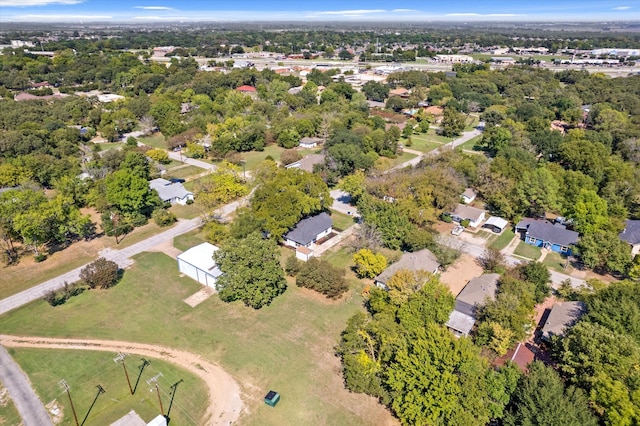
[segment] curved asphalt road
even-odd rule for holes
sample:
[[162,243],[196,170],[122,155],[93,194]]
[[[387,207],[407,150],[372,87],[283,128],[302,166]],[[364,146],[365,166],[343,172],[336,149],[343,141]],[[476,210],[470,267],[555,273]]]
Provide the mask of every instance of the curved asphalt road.
[[46,410],[42,403],[31,387],[26,375],[14,361],[4,347],[0,345],[0,380],[6,388],[18,411],[22,419],[25,426],[52,426],[52,422],[48,415]]

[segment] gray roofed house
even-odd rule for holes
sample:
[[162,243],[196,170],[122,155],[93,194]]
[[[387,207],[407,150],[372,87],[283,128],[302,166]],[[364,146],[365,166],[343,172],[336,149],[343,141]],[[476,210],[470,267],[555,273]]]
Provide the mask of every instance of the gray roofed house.
[[462,204],[457,204],[456,209],[450,214],[454,221],[459,222],[465,220],[469,220],[469,225],[473,227],[478,227],[485,218],[485,212],[484,210]]
[[299,143],[299,147],[309,149],[314,148],[318,145],[323,143],[324,139],[316,137],[304,137],[300,139]]
[[427,249],[425,249],[411,253],[404,253],[398,261],[392,264],[374,279],[375,284],[379,287],[384,289],[388,289],[386,282],[398,271],[404,269],[412,271],[424,270],[431,273],[436,273],[441,266],[432,252]]
[[149,182],[149,185],[152,190],[156,190],[161,200],[164,202],[176,203],[184,205],[190,200],[194,200],[194,194],[186,189],[181,183],[174,183],[162,178],[157,178]]
[[550,340],[552,336],[562,336],[567,328],[573,327],[586,311],[586,306],[583,302],[577,301],[570,301],[568,302],[559,302],[554,304],[542,328],[542,339],[548,341]]
[[476,319],[476,312],[478,307],[482,306],[487,299],[494,301],[500,274],[490,273],[471,279],[457,296],[454,309],[451,313],[449,319],[445,325],[453,331],[458,336],[468,336],[474,326]]
[[304,157],[300,160],[289,164],[284,167],[287,168],[298,168],[312,173],[315,165],[324,163],[325,159],[325,154],[311,154]]
[[466,188],[464,192],[462,193],[461,197],[465,204],[469,204],[474,201],[477,195],[475,191],[471,188]]
[[632,247],[632,254],[635,255],[640,254],[640,220],[627,220],[625,223],[625,227],[623,231],[619,234],[619,238],[624,241],[628,242]]
[[544,221],[533,221],[523,225],[522,221],[516,226],[516,230],[521,230],[526,229],[524,241],[529,244],[551,250],[560,253],[570,255],[572,250],[571,246],[575,244],[579,241],[579,235],[576,231],[567,230],[565,226],[558,223],[554,224]]
[[311,245],[332,232],[332,219],[327,213],[323,212],[320,214],[306,218],[298,222],[294,228],[291,231],[284,235],[285,245],[291,246],[296,248],[300,246],[309,248]]

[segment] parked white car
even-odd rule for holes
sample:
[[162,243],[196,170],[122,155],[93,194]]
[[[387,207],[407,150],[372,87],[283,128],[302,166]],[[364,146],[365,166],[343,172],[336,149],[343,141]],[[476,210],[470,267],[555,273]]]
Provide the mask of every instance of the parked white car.
[[461,234],[464,230],[465,229],[464,227],[460,225],[456,225],[452,230],[451,233],[452,235],[457,236]]

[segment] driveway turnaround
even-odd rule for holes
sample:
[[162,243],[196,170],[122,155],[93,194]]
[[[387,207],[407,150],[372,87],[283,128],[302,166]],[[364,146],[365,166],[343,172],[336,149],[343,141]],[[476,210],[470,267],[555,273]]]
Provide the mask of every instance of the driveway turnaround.
[[27,377],[17,364],[13,360],[4,347],[0,345],[0,380],[6,388],[20,415],[25,426],[52,426],[52,422],[49,417],[44,406],[35,393],[30,384]]

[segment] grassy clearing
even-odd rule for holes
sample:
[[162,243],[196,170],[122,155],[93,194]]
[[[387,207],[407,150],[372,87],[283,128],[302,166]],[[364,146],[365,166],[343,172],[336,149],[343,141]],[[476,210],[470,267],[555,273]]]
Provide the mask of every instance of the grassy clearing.
[[[276,145],[269,145],[262,151],[253,151],[241,153],[242,158],[246,161],[245,168],[246,166],[246,170],[254,170],[261,162],[265,160],[267,156],[271,156],[275,161],[279,162],[281,154],[284,150],[284,149]],[[318,152],[318,149],[297,149],[298,152],[303,156]]]
[[515,236],[515,233],[509,229],[505,229],[502,233],[489,244],[489,248],[497,250],[501,250],[505,248],[512,240]]
[[479,122],[479,118],[476,116],[471,115],[466,118],[464,131],[470,131],[475,129]]
[[176,237],[174,238],[173,242],[173,246],[181,251],[185,251],[194,246],[202,243],[206,241],[200,229],[194,229],[194,230]]
[[[110,424],[123,416],[133,409],[147,422],[161,413],[156,391],[150,392],[146,381],[160,372],[164,375],[158,379],[165,415],[170,401],[170,386],[181,379],[185,380],[178,386],[171,412],[172,424],[187,425],[202,425],[202,420],[207,404],[207,390],[205,384],[196,376],[169,363],[156,359],[150,358],[151,364],[144,369],[135,395],[131,395],[121,366],[114,363],[113,358],[117,355],[109,352],[99,352],[21,348],[10,348],[9,352],[27,374],[41,400],[46,404],[55,399],[64,414],[63,424],[74,425],[73,415],[67,395],[59,386],[59,381],[64,378],[69,385],[79,420],[84,418],[97,393],[96,385],[100,384],[107,392],[98,398],[85,424]],[[131,356],[126,361],[133,387],[138,374],[139,357]]]
[[196,203],[189,205],[181,205],[176,203],[170,207],[169,211],[174,213],[178,218],[191,219],[199,216],[202,212],[201,207]]
[[382,171],[390,169],[399,165],[416,157],[417,155],[405,152],[393,159],[385,157],[379,157],[374,166],[376,170]]
[[158,132],[150,136],[138,138],[138,141],[146,145],[156,148],[163,149],[167,149],[166,140],[163,134]]
[[[356,292],[350,292],[338,301],[330,301],[311,291],[291,286],[268,307],[256,311],[239,303],[226,304],[214,296],[192,309],[182,301],[202,287],[189,278],[179,276],[175,261],[162,253],[144,253],[136,257],[136,264],[126,272],[122,281],[109,291],[89,291],[56,308],[51,307],[43,301],[37,301],[0,317],[0,332],[10,334],[113,339],[160,344],[191,351],[219,364],[236,377],[243,386],[248,413],[241,422],[248,425],[318,424],[362,425],[387,423],[390,415],[372,398],[347,392],[343,387],[339,361],[333,354],[333,349],[348,318],[361,308],[363,300]],[[270,389],[276,389],[283,397],[276,409],[265,406],[261,398]]]
[[354,218],[353,216],[338,212],[339,211],[331,210],[331,217],[333,221],[333,228],[342,231],[348,228],[354,224]]
[[123,149],[121,148],[125,146],[125,143],[121,142],[106,142],[102,143],[95,144],[100,148],[100,152],[103,152],[114,149]]
[[551,269],[557,272],[565,274],[571,274],[573,268],[569,265],[567,269],[565,269],[565,265],[567,264],[567,260],[566,256],[560,254],[555,252],[549,252],[545,257],[542,263]]
[[521,240],[518,245],[514,251],[514,254],[528,259],[534,260],[534,261],[539,259],[541,255],[541,248],[528,244]]
[[406,139],[401,139],[401,143],[405,145],[407,148],[427,153],[443,145],[441,143],[430,140],[422,135],[411,135],[411,146],[408,145]]
[[21,425],[22,421],[20,416],[15,406],[9,396],[5,388],[4,389],[1,383],[0,384],[0,405],[0,426],[6,426]]
[[206,170],[199,167],[191,165],[184,167],[176,168],[172,170],[167,172],[165,179],[174,178],[180,178],[185,179],[190,177],[195,176],[201,173]]
[[481,151],[482,149],[481,143],[483,135],[479,135],[456,147],[465,150]]

